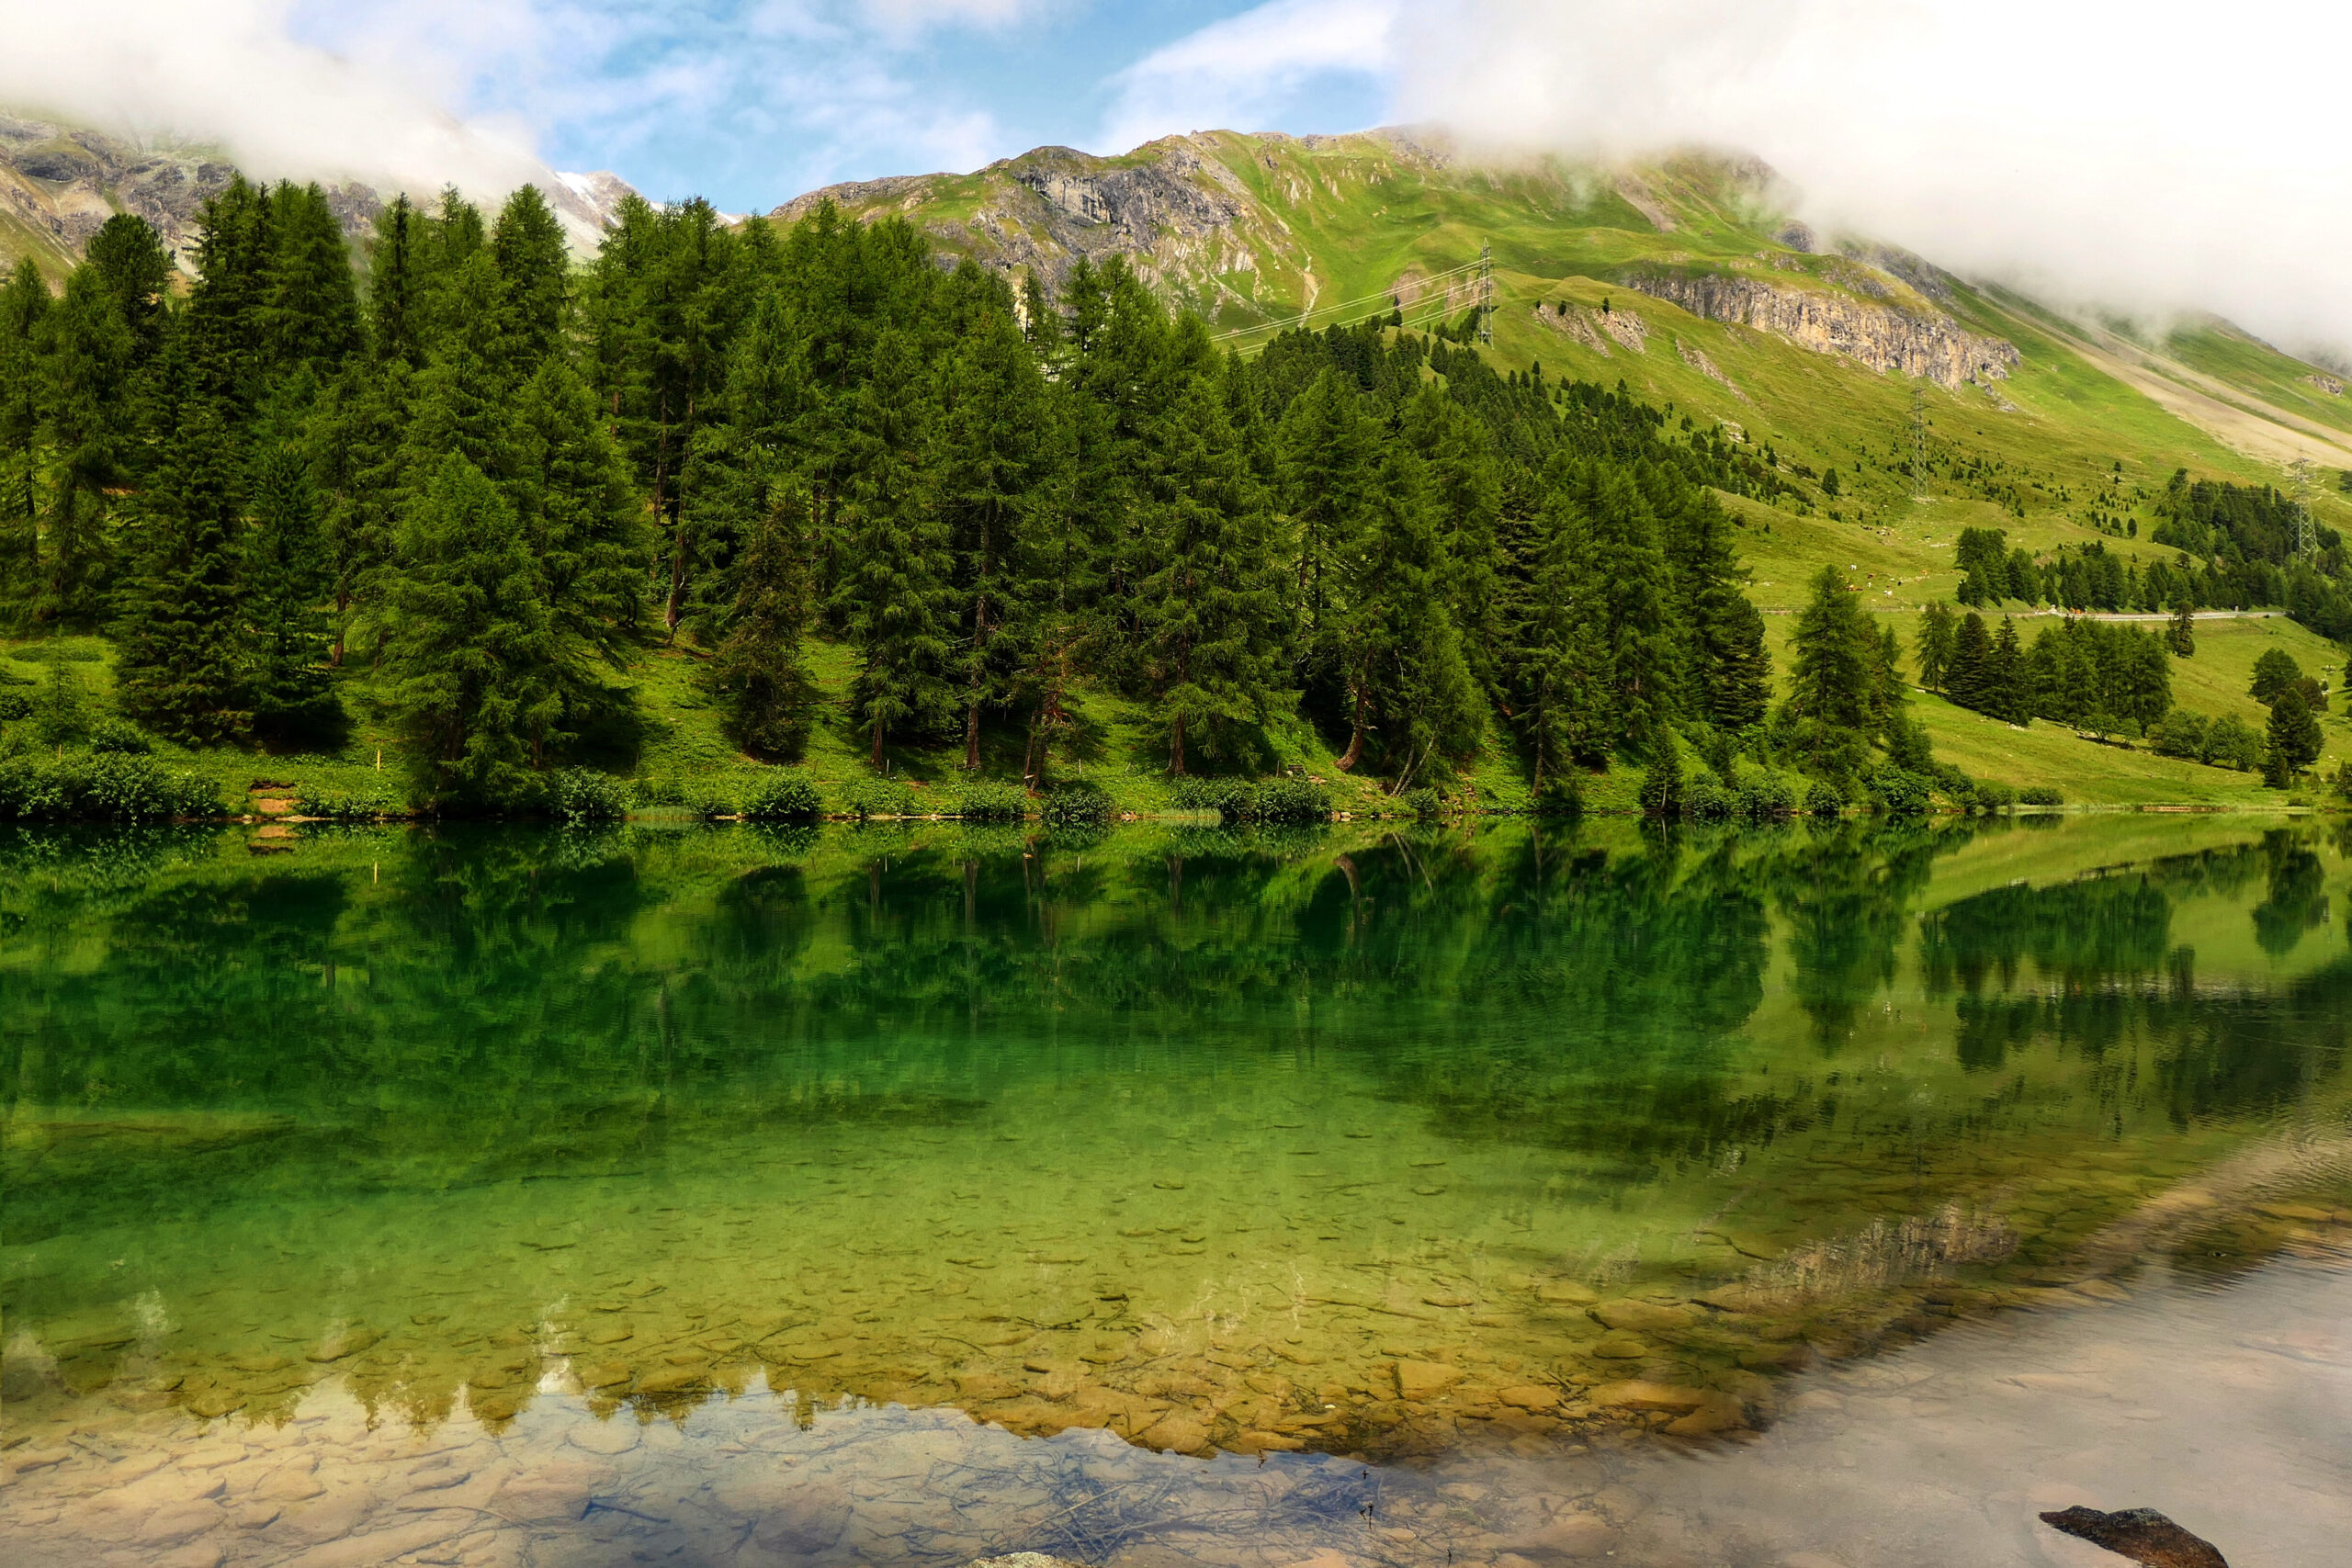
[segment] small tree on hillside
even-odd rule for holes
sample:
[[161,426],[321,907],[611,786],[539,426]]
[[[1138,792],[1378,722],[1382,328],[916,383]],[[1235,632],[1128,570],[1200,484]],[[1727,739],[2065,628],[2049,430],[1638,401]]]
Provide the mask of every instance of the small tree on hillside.
[[1929,604],[1923,614],[1916,647],[1916,662],[1921,684],[1930,690],[1944,691],[1953,660],[1958,622],[1950,605],[1939,600]]
[[2255,665],[2249,694],[2264,705],[2273,705],[2284,692],[2298,685],[2305,678],[2297,661],[2282,649],[2273,649],[2261,655]]
[[2182,658],[2193,657],[2195,652],[2194,612],[2191,603],[2185,598],[2176,603],[2166,634],[2166,639],[2172,653]]

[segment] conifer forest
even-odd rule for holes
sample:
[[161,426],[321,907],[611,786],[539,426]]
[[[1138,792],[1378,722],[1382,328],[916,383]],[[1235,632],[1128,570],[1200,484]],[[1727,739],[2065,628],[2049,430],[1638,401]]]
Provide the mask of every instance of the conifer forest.
[[[417,807],[471,814],[541,810],[626,714],[632,649],[684,649],[743,754],[790,764],[818,722],[853,723],[877,772],[891,743],[956,751],[977,777],[985,741],[1015,749],[1032,792],[1068,773],[1099,693],[1143,705],[1173,778],[1263,775],[1283,726],[1315,726],[1349,772],[1402,797],[1488,747],[1515,757],[1538,803],[1574,810],[1583,777],[1617,761],[1644,768],[1655,810],[1782,809],[1968,795],[1907,716],[1898,637],[1873,626],[1837,568],[1823,568],[1777,679],[1719,495],[1768,494],[1780,480],[1713,428],[1604,386],[1489,367],[1464,332],[1410,333],[1388,312],[1232,353],[1123,262],[1077,265],[1058,292],[938,257],[907,221],[849,222],[828,203],[789,227],[629,198],[591,261],[575,262],[543,197],[526,186],[490,216],[458,196],[387,207],[356,261],[319,187],[237,181],[207,204],[186,288],[153,229],[128,213],[110,220],[55,298],[28,260],[0,291],[0,615],[17,633],[103,632],[117,647],[119,724],[192,746],[333,746],[353,671],[390,695]],[[2339,585],[2284,561],[2276,518],[2222,486],[2177,487],[2167,527],[2217,565],[2109,581],[2089,552],[2048,570],[1983,529],[1962,539],[1962,599],[2108,606],[2289,600],[2315,622],[2342,619]],[[2166,656],[2155,635],[2081,626],[2045,649],[1937,614],[1923,637],[1921,682],[1984,712],[2151,729],[2170,705]],[[808,668],[819,642],[854,656],[846,698],[820,695]]]

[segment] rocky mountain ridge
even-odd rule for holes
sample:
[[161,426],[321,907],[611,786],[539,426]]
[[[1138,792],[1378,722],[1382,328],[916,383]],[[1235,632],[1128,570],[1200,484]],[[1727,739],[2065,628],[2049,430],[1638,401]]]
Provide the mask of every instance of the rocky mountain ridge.
[[[238,168],[219,148],[193,141],[141,145],[97,130],[0,111],[0,261],[29,254],[49,271],[70,267],[105,221],[119,211],[136,214],[153,225],[186,269],[203,201],[229,185]],[[537,183],[555,211],[575,252],[588,254],[629,186],[609,173],[581,175],[549,172]],[[363,238],[395,191],[356,180],[321,183],[347,235]],[[410,193],[429,200],[436,192]]]

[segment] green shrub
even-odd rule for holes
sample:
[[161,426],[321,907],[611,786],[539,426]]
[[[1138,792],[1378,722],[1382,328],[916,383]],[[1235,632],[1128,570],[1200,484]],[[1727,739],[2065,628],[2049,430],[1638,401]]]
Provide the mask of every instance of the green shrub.
[[1961,768],[1949,762],[1934,762],[1927,771],[1928,776],[1935,789],[1943,795],[1957,808],[1964,812],[1972,809],[1979,803],[1978,785]]
[[1048,789],[1039,813],[1046,824],[1058,827],[1094,825],[1108,821],[1114,814],[1111,798],[1100,784],[1082,777],[1060,781]]
[[1736,797],[1711,773],[1699,773],[1686,778],[1682,793],[1681,814],[1693,819],[1714,820],[1729,818],[1736,807]]
[[954,814],[964,820],[984,822],[1012,822],[1024,819],[1028,813],[1028,799],[1023,789],[1012,784],[975,783],[965,785],[955,796]]
[[583,768],[567,768],[555,771],[548,779],[548,798],[555,813],[570,824],[618,820],[627,815],[630,791],[627,783],[612,775]]
[[1871,801],[1879,811],[1891,816],[1910,816],[1925,814],[1930,802],[1930,785],[1928,778],[1888,761],[1872,770],[1865,786]]
[[2212,721],[2207,730],[2202,758],[2208,764],[2246,772],[2254,771],[2262,766],[2265,745],[2264,734],[2233,715],[2225,715]]
[[2018,801],[2018,791],[2011,786],[1996,781],[1979,780],[1974,783],[1975,802],[1980,808],[1990,811],[2014,807]]
[[1639,785],[1638,799],[1644,810],[1652,814],[1672,817],[1681,813],[1686,790],[1679,757],[1671,736],[1668,735],[1654,749],[1656,753]]
[[1532,808],[1537,816],[1555,818],[1577,818],[1584,813],[1586,807],[1580,773],[1572,768],[1555,773],[1542,782],[1533,796]]
[[908,816],[913,813],[911,792],[903,784],[889,779],[865,777],[853,780],[842,788],[842,806],[848,814],[860,819]]
[[2190,760],[2200,760],[2205,755],[2209,725],[2204,716],[2184,708],[2173,708],[2149,733],[2150,745],[2158,754]]
[[92,728],[88,744],[93,752],[129,755],[146,755],[153,751],[153,742],[137,726],[122,718],[110,716],[99,720]]
[[0,763],[0,820],[129,822],[224,815],[217,784],[190,773],[165,771],[150,757],[102,754],[47,763],[35,757],[17,757]]
[[1332,812],[1328,789],[1305,779],[1285,777],[1267,781],[1255,788],[1250,820],[1269,823],[1297,823],[1327,820]]
[[29,717],[33,711],[32,698],[27,692],[17,689],[0,690],[0,722],[20,720]]
[[366,821],[407,815],[404,804],[388,789],[354,794],[322,791],[307,785],[295,798],[295,813],[300,816],[340,822]]
[[757,776],[742,802],[741,815],[747,820],[758,822],[811,821],[821,815],[821,800],[817,787],[805,775],[775,768]]
[[1801,798],[1796,783],[1785,775],[1760,769],[1742,771],[1734,795],[1736,808],[1744,815],[1758,818],[1793,814],[1798,809]]
[[1443,800],[1435,789],[1424,786],[1406,791],[1398,799],[1398,803],[1419,821],[1430,822],[1439,820],[1443,813]]
[[2032,807],[2056,807],[2064,804],[2062,794],[2055,787],[2044,785],[2024,787],[2018,792],[2018,802],[2021,805]]
[[1843,811],[1847,803],[1842,792],[1835,785],[1824,780],[1815,780],[1808,784],[1803,801],[1804,813],[1815,817],[1836,817]]
[[1236,803],[1246,801],[1250,786],[1242,781],[1186,775],[1176,780],[1171,789],[1171,804],[1181,811],[1216,811],[1225,816],[1238,810]]

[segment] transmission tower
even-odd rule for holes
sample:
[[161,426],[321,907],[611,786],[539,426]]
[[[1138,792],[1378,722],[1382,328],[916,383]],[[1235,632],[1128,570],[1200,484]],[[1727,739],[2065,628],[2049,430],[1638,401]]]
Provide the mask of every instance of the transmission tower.
[[1914,385],[1911,415],[1912,435],[1911,473],[1913,500],[1922,502],[1928,499],[1927,481],[1924,397],[1923,389]]
[[2299,554],[2307,556],[2316,553],[2316,530],[2312,507],[2311,493],[2310,459],[2306,457],[2298,458],[2291,466],[2294,480],[2296,505],[2296,549]]
[[1476,303],[1478,313],[1477,338],[1483,344],[1491,344],[1493,340],[1491,319],[1494,311],[1491,243],[1483,243],[1476,276]]

